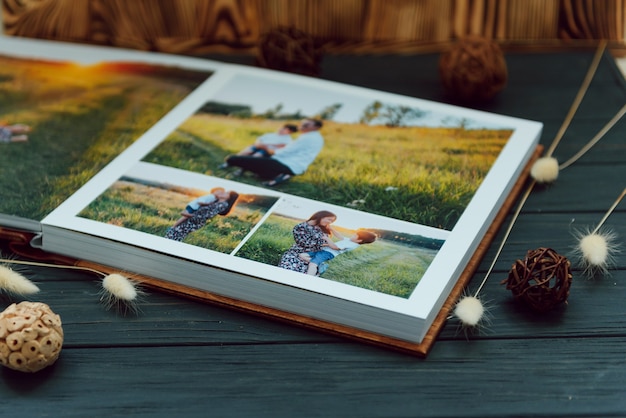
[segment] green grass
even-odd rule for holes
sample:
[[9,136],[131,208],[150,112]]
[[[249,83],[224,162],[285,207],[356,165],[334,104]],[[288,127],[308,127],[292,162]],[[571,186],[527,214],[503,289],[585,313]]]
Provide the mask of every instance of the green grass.
[[[167,229],[179,218],[181,209],[193,198],[182,191],[177,191],[125,181],[119,181],[90,204],[79,216],[105,223],[144,232],[158,236],[164,236]],[[207,222],[207,226],[190,234],[185,238],[184,242],[193,245],[229,254],[260,220],[265,212],[266,208],[255,206],[254,202],[238,203],[232,212],[226,217],[216,216]]]
[[157,78],[125,72],[107,71],[60,64],[14,60],[5,61],[0,56],[0,119],[7,123],[25,123],[33,128],[27,143],[0,144],[0,212],[40,220],[147,130],[189,93],[186,80],[164,83]]
[[[343,124],[327,121],[322,131],[325,141],[324,149],[306,173],[280,186],[280,191],[343,206],[355,205],[357,209],[405,220],[446,229],[453,227],[511,134],[509,130],[469,130],[446,128],[425,128],[413,127],[395,128],[380,126],[374,127],[357,124]],[[261,133],[276,130],[277,121],[253,119],[241,119],[197,113],[186,121],[147,157],[146,161],[216,176],[229,176],[216,169],[227,155],[238,151],[251,143]],[[236,180],[258,186],[259,180],[253,176],[245,176]]]

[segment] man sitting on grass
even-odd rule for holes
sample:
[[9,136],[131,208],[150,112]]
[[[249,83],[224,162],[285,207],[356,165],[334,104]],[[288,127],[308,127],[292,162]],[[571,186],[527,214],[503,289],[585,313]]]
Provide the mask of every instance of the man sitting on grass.
[[236,166],[246,171],[250,171],[262,178],[271,179],[262,184],[272,187],[289,180],[293,176],[302,174],[315,159],[324,146],[324,140],[319,131],[322,126],[322,121],[314,119],[304,119],[301,123],[299,128],[300,134],[297,139],[282,148],[272,149],[261,144],[256,147],[265,150],[269,154],[269,158],[260,158],[252,156],[232,155],[225,159],[228,166]]

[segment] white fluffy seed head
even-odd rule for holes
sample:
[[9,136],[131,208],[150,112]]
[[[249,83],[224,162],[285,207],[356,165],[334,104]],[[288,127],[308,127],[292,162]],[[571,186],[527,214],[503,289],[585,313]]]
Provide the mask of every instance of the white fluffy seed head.
[[555,158],[551,157],[543,157],[536,160],[531,169],[530,173],[531,177],[539,183],[551,183],[555,181],[558,177],[559,171],[559,167],[558,162]]
[[455,306],[454,313],[457,316],[464,326],[471,327],[475,327],[480,324],[481,321],[485,312],[485,309],[482,303],[477,297],[471,296],[463,296]]
[[599,274],[604,274],[608,273],[609,266],[614,263],[615,253],[619,252],[619,245],[615,243],[617,236],[614,231],[604,231],[583,233],[581,232],[575,232],[578,241],[574,251],[577,257],[579,266],[583,269],[583,274],[591,278]]
[[6,266],[0,265],[0,290],[9,293],[21,295],[30,295],[39,292],[39,289],[36,285],[19,273]]
[[135,300],[138,294],[134,283],[130,280],[121,274],[114,273],[106,276],[102,281],[102,285],[105,290],[116,299],[127,302],[131,302]]
[[104,305],[107,310],[114,308],[120,313],[125,314],[130,312],[135,314],[139,313],[138,303],[143,293],[137,286],[136,282],[118,273],[114,273],[106,276],[102,281],[100,295],[100,300]]
[[584,236],[579,243],[579,247],[582,255],[589,265],[594,266],[601,266],[606,264],[608,255],[608,244],[606,238],[596,233]]

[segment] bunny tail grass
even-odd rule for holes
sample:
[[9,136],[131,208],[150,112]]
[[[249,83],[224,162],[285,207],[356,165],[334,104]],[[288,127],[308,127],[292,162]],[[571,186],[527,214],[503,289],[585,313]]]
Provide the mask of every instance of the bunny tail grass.
[[481,301],[476,296],[463,296],[457,303],[454,309],[454,313],[461,322],[464,327],[477,327],[484,318],[485,309]]
[[620,250],[616,242],[617,234],[609,230],[597,231],[587,233],[577,233],[578,243],[574,251],[577,257],[579,266],[583,269],[583,275],[592,278],[598,275],[602,275],[607,274],[609,269],[614,263],[615,254]]
[[555,158],[551,157],[543,157],[536,160],[536,161],[531,168],[530,175],[534,179],[539,183],[545,184],[554,182],[558,178],[559,170],[559,166],[558,162]]
[[122,275],[117,273],[106,275],[102,281],[101,295],[100,300],[105,306],[107,310],[115,307],[124,311],[128,310],[136,313],[138,311],[137,306],[137,300],[141,292],[138,290],[135,282]]
[[4,265],[0,265],[0,290],[11,294],[24,295],[28,295],[36,293],[40,290],[36,285],[19,273]]

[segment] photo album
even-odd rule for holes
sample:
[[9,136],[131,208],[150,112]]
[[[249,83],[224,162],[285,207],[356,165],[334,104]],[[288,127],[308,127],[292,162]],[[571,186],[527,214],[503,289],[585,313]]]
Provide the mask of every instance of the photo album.
[[0,36],[0,237],[25,236],[31,249],[115,271],[123,271],[147,285],[344,336],[425,356],[464,285],[468,282],[526,178],[529,164],[537,155],[541,123],[287,73],[184,56]]

